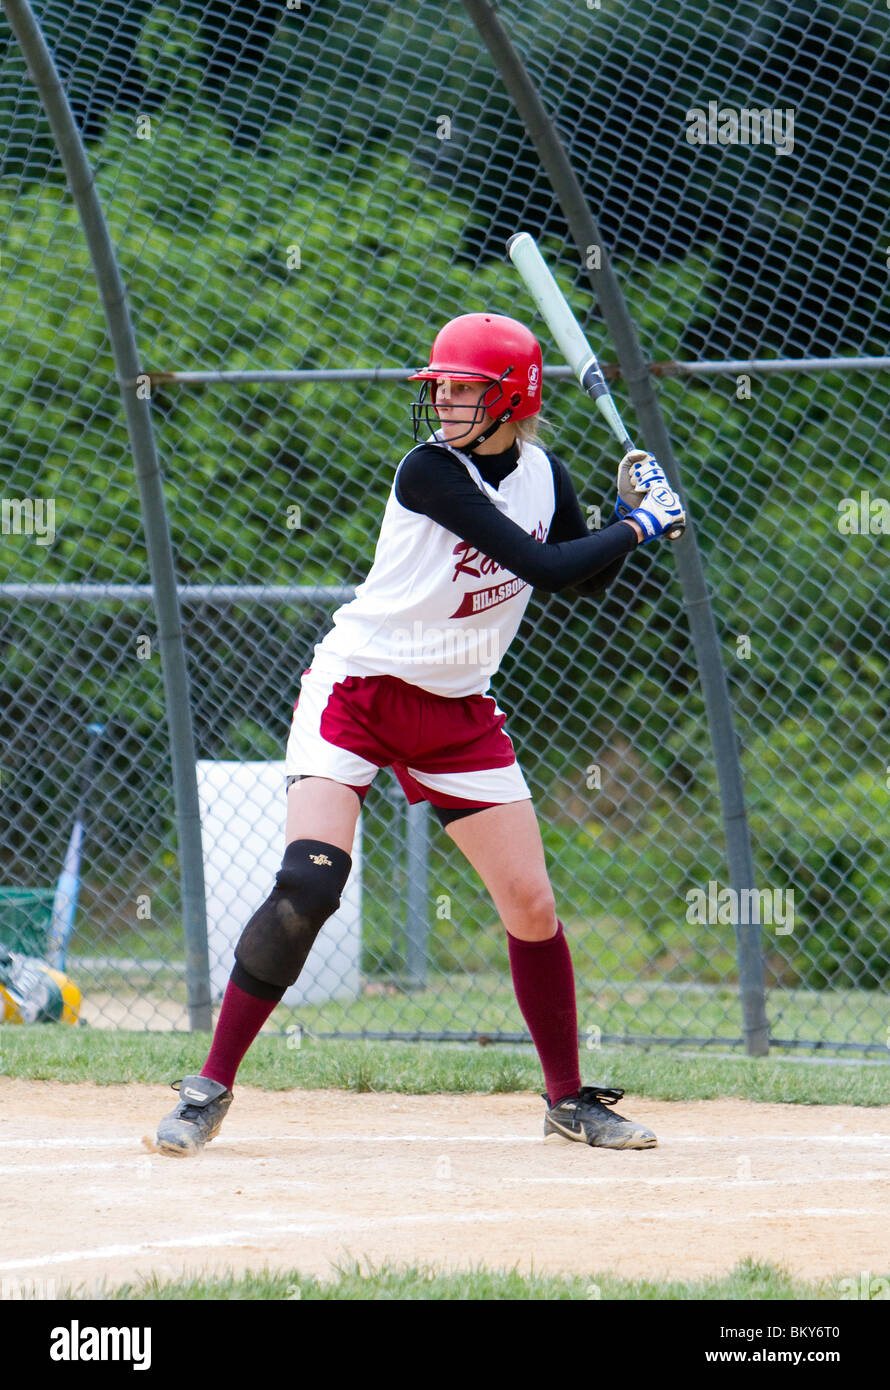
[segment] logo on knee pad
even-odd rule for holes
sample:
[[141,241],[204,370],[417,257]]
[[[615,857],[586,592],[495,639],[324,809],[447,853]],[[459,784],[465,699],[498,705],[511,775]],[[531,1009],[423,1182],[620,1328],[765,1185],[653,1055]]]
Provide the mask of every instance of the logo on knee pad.
[[332,866],[332,861],[326,854],[309,854],[310,860],[317,865],[323,865]]

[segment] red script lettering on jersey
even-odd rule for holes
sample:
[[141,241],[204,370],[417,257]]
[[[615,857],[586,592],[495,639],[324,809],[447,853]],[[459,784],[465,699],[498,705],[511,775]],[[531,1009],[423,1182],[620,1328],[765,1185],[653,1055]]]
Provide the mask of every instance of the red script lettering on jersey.
[[[458,558],[455,564],[452,582],[456,581],[460,573],[476,577],[486,574],[495,574],[501,571],[502,566],[464,541],[460,541],[454,548],[453,552]],[[546,537],[547,529],[541,520],[529,533],[531,537],[543,543]],[[478,561],[478,568],[474,567]]]
[[[452,578],[453,582],[463,573],[478,578],[483,574],[493,574],[500,570],[501,566],[487,556],[482,555],[479,550],[462,541],[454,549],[453,553],[459,557],[456,561]],[[476,561],[480,562],[476,568]]]

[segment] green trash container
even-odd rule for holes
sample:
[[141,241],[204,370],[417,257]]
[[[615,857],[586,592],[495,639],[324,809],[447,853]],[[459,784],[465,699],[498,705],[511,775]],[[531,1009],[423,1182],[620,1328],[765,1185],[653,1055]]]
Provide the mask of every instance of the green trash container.
[[0,945],[29,956],[45,958],[48,944],[56,888],[20,888],[0,887]]

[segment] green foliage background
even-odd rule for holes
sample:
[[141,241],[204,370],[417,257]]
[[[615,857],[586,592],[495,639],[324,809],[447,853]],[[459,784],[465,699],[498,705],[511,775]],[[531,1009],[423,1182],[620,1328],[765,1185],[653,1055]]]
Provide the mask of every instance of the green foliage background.
[[[535,316],[501,258],[480,249],[481,225],[502,215],[490,204],[491,175],[518,140],[472,35],[449,19],[436,27],[403,6],[313,8],[301,36],[338,64],[294,65],[286,31],[275,28],[248,104],[208,59],[201,6],[104,7],[133,33],[132,58],[143,84],[90,117],[90,155],[124,276],[144,369],[412,366],[424,360],[434,328],[455,313],[481,309]],[[887,486],[882,427],[890,402],[885,376],[800,375],[754,379],[749,399],[734,376],[659,385],[711,586],[742,743],[758,872],[764,885],[796,888],[799,930],[768,947],[776,981],[878,986],[890,973],[886,703],[887,537],[838,532],[839,499]],[[590,927],[585,963],[597,973],[725,980],[734,969],[731,928],[699,941],[683,917],[687,889],[725,877],[719,809],[694,662],[667,546],[637,553],[604,603],[540,595],[494,686],[537,799],[562,917]],[[117,603],[4,602],[2,746],[6,813],[1,857],[5,882],[52,882],[71,816],[85,722],[101,717],[109,731],[95,805],[87,912],[98,944],[177,941],[178,892],[160,659],[137,657],[137,639],[153,636],[151,610]],[[86,248],[60,172],[30,96],[18,106],[0,188],[3,236],[0,326],[8,356],[0,400],[4,496],[54,497],[57,535],[51,546],[4,535],[0,582],[148,582],[149,572],[120,400]],[[339,383],[155,388],[151,402],[181,583],[354,584],[366,574],[394,467],[411,443],[407,385]],[[206,604],[185,613],[199,757],[281,757],[299,677],[335,605]],[[715,231],[667,254],[631,254],[627,228],[616,228],[619,273],[647,355],[656,362],[681,356],[690,324],[719,324],[731,313],[725,240]],[[460,921],[434,920],[433,962],[442,969],[507,964],[491,905],[441,835],[433,847],[432,882],[461,899]],[[611,511],[615,459],[577,388],[548,384],[549,441],[571,467],[583,505]],[[401,936],[393,915],[394,811],[376,786],[367,804],[380,832],[367,864],[365,969],[399,973]],[[444,44],[469,83],[453,150],[436,141],[433,115],[411,145],[400,85],[410,36],[425,55],[412,76],[412,100],[440,109]],[[543,246],[592,329],[597,311],[553,224]],[[685,4],[675,32],[696,53],[710,41],[701,6]],[[479,138],[489,100],[504,118],[500,163]],[[86,29],[71,71],[102,74],[101,56]],[[131,907],[137,884],[155,894],[154,923],[136,928]],[[645,27],[639,55],[658,43],[652,6],[628,6]],[[7,49],[0,70],[21,83],[20,58]],[[587,780],[590,766],[605,769],[596,795]],[[747,174],[751,188],[765,167],[760,153]],[[771,25],[777,9],[743,6]],[[44,8],[62,43],[60,9]],[[790,226],[788,206],[769,225]]]

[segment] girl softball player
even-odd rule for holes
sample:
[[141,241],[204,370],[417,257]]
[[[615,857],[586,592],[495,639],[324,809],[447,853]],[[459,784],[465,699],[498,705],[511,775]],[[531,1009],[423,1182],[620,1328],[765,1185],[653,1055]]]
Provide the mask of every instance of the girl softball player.
[[483,313],[463,315],[447,323],[435,339],[429,365],[412,376],[423,383],[413,409],[415,445],[396,467],[371,570],[351,601],[340,607],[302,679],[286,753],[288,780],[285,854],[271,894],[248,922],[235,948],[235,962],[204,1069],[179,1083],[179,1102],[158,1127],[157,1148],[171,1155],[194,1153],[217,1134],[230,1105],[236,1072],[251,1043],[301,969],[322,925],[337,908],[351,868],[351,847],[363,798],[378,768],[392,766],[411,804],[424,798],[485,883],[507,932],[511,973],[518,1002],[541,1062],[546,1090],[544,1133],[608,1148],[647,1148],[658,1143],[653,1132],[609,1109],[624,1091],[581,1084],[574,980],[569,948],[557,911],[530,792],[489,684],[520,624],[533,588],[601,595],[616,576],[629,552],[685,516],[652,455],[634,454],[622,461],[616,516],[597,533],[589,532],[566,467],[534,441],[542,381],[541,349],[530,331],[512,318]]

